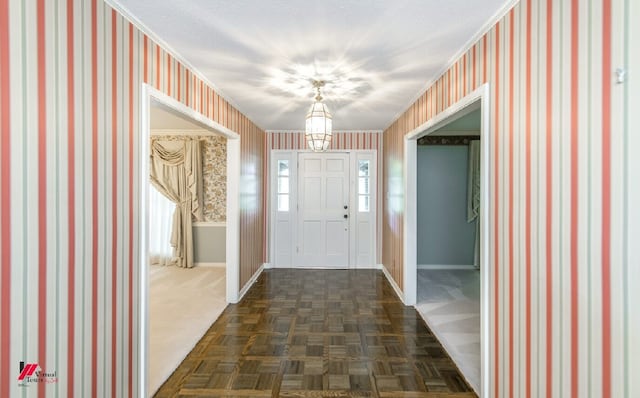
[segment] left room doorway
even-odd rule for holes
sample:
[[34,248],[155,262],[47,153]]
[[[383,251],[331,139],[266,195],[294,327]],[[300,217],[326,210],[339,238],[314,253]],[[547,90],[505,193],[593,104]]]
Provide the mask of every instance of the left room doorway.
[[[200,201],[199,217],[192,216],[191,243],[192,267],[182,267],[177,263],[174,249],[171,243],[176,205],[150,182],[149,189],[149,393],[154,394],[193,348],[197,342],[226,307],[225,265],[226,195],[226,137],[210,132],[181,115],[173,113],[158,103],[153,103],[150,112],[150,146],[153,142],[170,147],[179,147],[187,142],[197,144],[200,169],[196,183]],[[199,302],[206,302],[208,305],[192,305]]]
[[[137,317],[139,321],[138,336],[140,343],[138,370],[141,382],[137,395],[143,397],[151,396],[188,354],[228,303],[237,303],[239,295],[239,220],[240,137],[237,133],[208,118],[191,108],[148,85],[143,83],[141,103],[139,161],[137,168],[137,182],[140,186],[139,209],[139,223],[135,232],[141,244],[138,256],[139,264],[143,265],[140,274]],[[223,261],[203,261],[198,257],[194,258],[196,267],[187,268],[195,263],[184,260],[178,263],[183,267],[165,267],[167,271],[182,272],[182,276],[189,275],[186,282],[170,274],[162,278],[152,274],[150,259],[150,185],[152,172],[155,186],[159,184],[158,173],[171,176],[171,185],[182,178],[188,184],[177,183],[179,195],[175,195],[160,184],[159,188],[168,197],[173,196],[173,203],[180,203],[182,211],[179,218],[192,221],[191,229],[186,222],[179,223],[184,227],[179,231],[183,236],[201,225],[193,226],[193,217],[185,218],[187,214],[198,218],[199,214],[193,213],[193,208],[204,208],[193,203],[197,195],[193,195],[192,172],[199,161],[194,159],[201,153],[193,141],[183,143],[183,153],[174,144],[158,145],[152,139],[152,129],[178,130],[185,127],[170,127],[170,121],[165,119],[159,127],[152,119],[158,119],[157,109],[161,109],[167,117],[189,123],[206,137],[220,136],[227,153],[219,161],[226,164],[226,174],[218,183],[225,185],[226,192],[218,192],[217,196],[226,202],[219,205],[225,209],[224,238],[211,236],[203,241],[208,247],[224,247]],[[153,347],[159,344],[152,342],[154,331],[158,331],[154,317],[165,325],[180,329],[180,333],[189,339],[179,344],[173,337],[161,344],[175,351],[172,359],[165,360],[155,356]],[[164,294],[161,314],[153,315],[153,296],[157,279],[164,279],[171,294],[176,294],[188,302],[181,305]],[[150,368],[159,362],[166,362],[167,368],[157,373]],[[190,171],[166,170],[174,163],[178,164],[183,159],[182,166]],[[207,267],[225,265],[216,273]],[[212,294],[212,298],[204,298],[201,288]],[[171,314],[185,319],[161,319]],[[225,240],[221,245],[213,245],[212,240]],[[151,167],[152,154],[159,156]],[[197,278],[197,272],[203,272],[207,277]],[[179,258],[186,258],[182,252],[174,254]],[[221,305],[211,306],[213,300]],[[192,208],[188,209],[185,203],[190,203]],[[194,315],[191,311],[204,311]],[[199,296],[189,298],[190,293]],[[173,236],[173,245],[178,240]],[[202,231],[195,231],[196,237]],[[187,160],[187,152],[191,160]]]

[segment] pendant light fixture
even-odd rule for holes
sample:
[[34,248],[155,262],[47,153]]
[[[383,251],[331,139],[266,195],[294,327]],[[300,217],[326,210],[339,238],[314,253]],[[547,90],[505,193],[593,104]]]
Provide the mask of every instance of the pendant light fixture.
[[322,97],[319,90],[325,85],[324,81],[313,80],[313,86],[317,92],[314,102],[306,115],[306,121],[305,136],[309,149],[315,152],[324,152],[329,148],[332,135],[332,118],[327,107],[322,101]]

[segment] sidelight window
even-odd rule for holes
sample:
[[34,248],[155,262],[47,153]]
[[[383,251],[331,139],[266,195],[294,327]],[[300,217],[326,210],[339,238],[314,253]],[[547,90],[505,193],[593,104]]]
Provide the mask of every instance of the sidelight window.
[[284,212],[288,212],[290,207],[290,175],[289,160],[278,160],[277,177],[277,205],[278,211]]
[[370,207],[371,195],[370,188],[371,184],[370,183],[371,176],[370,175],[370,160],[359,160],[358,165],[358,212],[370,212]]

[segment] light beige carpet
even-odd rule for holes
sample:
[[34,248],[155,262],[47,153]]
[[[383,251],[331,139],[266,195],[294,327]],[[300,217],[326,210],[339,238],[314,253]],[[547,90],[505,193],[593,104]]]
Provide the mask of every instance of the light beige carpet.
[[480,333],[480,272],[476,270],[448,270],[444,269],[432,270],[418,269],[418,294],[416,308],[443,346],[474,390],[479,393],[481,380]]
[[149,391],[152,396],[178,366],[222,312],[226,306],[226,290],[225,269],[221,267],[196,267],[189,269],[172,266],[155,266],[150,266],[149,278],[150,282],[149,318]]

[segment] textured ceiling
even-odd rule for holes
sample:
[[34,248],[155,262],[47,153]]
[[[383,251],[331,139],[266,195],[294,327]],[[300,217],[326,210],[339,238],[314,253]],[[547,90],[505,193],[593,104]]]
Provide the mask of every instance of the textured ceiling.
[[304,130],[304,117],[315,95],[309,81],[314,78],[327,80],[323,95],[332,113],[334,130],[373,130],[386,128],[425,89],[425,85],[437,77],[457,53],[509,2],[504,0],[369,0],[327,0],[321,1],[290,0],[110,0],[134,16],[210,80],[220,92],[264,130]]

